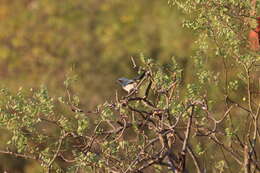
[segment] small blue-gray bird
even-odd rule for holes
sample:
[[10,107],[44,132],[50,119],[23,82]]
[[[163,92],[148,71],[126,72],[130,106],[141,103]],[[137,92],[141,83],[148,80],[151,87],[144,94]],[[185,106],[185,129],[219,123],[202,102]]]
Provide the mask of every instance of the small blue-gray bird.
[[129,93],[135,89],[137,85],[137,81],[136,80],[128,79],[124,77],[120,78],[119,77],[118,81],[120,85],[121,85],[123,89]]
[[118,79],[119,84],[121,85],[123,89],[129,93],[135,89],[136,89],[138,81],[139,81],[144,77],[146,73],[144,71],[144,73],[138,76],[133,79],[129,79],[124,77]]

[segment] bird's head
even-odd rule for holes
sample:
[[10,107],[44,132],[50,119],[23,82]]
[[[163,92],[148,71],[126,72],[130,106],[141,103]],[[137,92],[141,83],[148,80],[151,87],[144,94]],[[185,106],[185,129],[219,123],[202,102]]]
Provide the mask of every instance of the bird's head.
[[118,81],[122,86],[125,86],[134,82],[134,81],[123,77],[121,78],[119,78]]

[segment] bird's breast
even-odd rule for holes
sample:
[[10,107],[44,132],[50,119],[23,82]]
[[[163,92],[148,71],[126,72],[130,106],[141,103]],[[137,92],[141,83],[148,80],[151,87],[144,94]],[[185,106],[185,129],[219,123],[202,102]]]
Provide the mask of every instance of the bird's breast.
[[123,89],[129,93],[130,92],[136,87],[136,83],[133,83],[129,84],[123,87]]

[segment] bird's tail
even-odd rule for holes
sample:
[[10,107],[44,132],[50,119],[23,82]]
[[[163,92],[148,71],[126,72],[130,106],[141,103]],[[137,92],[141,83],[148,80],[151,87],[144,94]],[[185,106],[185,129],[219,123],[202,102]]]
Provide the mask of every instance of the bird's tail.
[[143,72],[143,73],[133,79],[134,81],[143,79],[146,73],[147,72]]

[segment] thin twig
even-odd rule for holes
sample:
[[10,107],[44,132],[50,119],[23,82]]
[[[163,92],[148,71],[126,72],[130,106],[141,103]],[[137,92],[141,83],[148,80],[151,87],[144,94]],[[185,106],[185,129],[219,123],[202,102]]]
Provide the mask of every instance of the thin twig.
[[185,134],[185,138],[184,138],[182,150],[181,154],[182,160],[181,166],[180,168],[182,172],[185,171],[186,167],[186,157],[187,147],[190,135],[192,120],[194,110],[194,106],[192,106],[190,116],[189,114],[189,118]]

